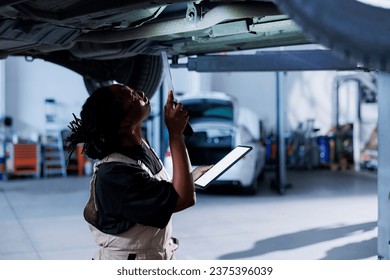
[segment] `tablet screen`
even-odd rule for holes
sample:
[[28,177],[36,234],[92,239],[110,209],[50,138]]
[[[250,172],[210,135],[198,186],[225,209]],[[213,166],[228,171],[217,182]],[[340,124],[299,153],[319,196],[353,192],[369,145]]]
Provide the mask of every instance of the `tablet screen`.
[[205,187],[219,177],[245,155],[251,151],[253,147],[247,146],[237,146],[223,158],[205,173],[194,182],[196,186],[201,189],[207,188]]

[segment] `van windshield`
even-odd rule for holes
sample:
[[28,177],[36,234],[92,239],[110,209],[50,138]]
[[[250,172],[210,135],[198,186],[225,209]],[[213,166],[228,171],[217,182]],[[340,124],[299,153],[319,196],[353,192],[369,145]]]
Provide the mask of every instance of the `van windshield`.
[[188,111],[191,119],[209,118],[216,119],[214,118],[233,121],[233,106],[232,102],[226,100],[210,99],[192,99],[190,100],[183,100],[184,109]]

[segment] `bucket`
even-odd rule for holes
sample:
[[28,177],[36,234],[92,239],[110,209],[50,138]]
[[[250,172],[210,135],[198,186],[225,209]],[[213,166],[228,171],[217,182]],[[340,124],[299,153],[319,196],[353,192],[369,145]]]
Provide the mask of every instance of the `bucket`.
[[317,143],[319,147],[320,157],[320,163],[322,164],[326,164],[330,163],[330,153],[329,138],[326,136],[318,136],[317,139]]

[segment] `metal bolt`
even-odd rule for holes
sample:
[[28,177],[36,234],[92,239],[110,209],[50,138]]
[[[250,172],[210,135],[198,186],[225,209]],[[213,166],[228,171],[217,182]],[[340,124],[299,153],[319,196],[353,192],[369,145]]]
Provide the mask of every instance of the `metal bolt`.
[[187,16],[187,20],[192,21],[196,20],[195,19],[195,12],[193,11],[189,11],[191,12],[188,12]]

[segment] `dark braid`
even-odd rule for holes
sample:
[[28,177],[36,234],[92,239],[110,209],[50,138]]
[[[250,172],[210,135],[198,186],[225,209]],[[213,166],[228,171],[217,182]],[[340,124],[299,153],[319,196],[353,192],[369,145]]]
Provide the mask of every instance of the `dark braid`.
[[115,151],[120,142],[120,122],[124,119],[125,115],[122,102],[111,90],[111,86],[105,86],[94,91],[84,104],[80,113],[80,118],[78,118],[73,114],[74,120],[70,122],[69,127],[71,133],[66,140],[66,148],[70,157],[79,143],[84,143],[83,152],[89,157],[93,159],[101,159]]

